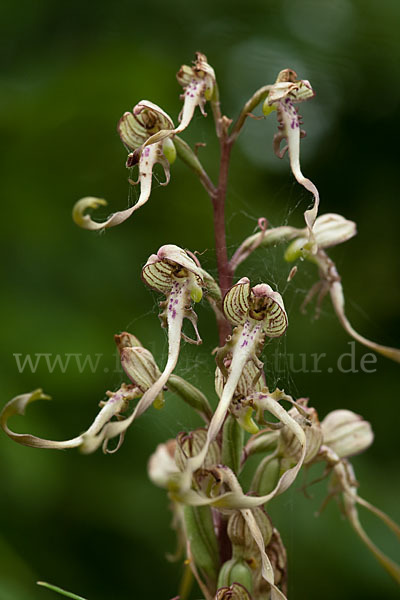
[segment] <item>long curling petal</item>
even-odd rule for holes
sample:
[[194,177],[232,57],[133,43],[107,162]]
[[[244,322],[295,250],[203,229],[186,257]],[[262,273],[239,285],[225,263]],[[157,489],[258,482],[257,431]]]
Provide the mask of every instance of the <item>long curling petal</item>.
[[111,439],[123,433],[132,423],[135,419],[143,414],[151,405],[163,389],[176,366],[179,355],[182,326],[187,299],[187,282],[181,284],[175,282],[168,299],[168,310],[167,314],[168,332],[168,338],[169,346],[167,363],[159,379],[146,391],[137,405],[131,416],[124,420],[119,422],[108,423],[100,433],[97,440],[97,447],[101,445],[105,439]]
[[261,558],[262,572],[263,577],[271,587],[271,600],[287,600],[286,596],[283,593],[274,583],[274,571],[268,556],[265,550],[265,545],[263,537],[259,527],[253,514],[250,509],[242,509],[241,513],[249,528],[251,534],[259,549]]
[[334,472],[343,492],[343,499],[345,512],[354,530],[366,546],[382,566],[396,582],[400,584],[400,567],[380,550],[369,537],[362,526],[358,516],[357,503],[361,504],[380,518],[399,536],[399,528],[389,517],[359,497],[356,492],[355,476],[352,466],[348,461],[343,460],[334,465]]
[[62,449],[73,448],[81,445],[83,440],[81,435],[70,440],[62,441],[56,441],[44,439],[30,434],[19,434],[9,429],[8,424],[8,419],[15,415],[24,415],[26,407],[32,402],[42,399],[50,400],[50,397],[42,393],[42,389],[38,389],[32,392],[18,396],[7,403],[1,412],[0,417],[0,425],[7,435],[16,442],[22,445],[31,447],[53,449]]
[[158,162],[162,164],[166,177],[165,186],[169,180],[169,165],[162,153],[162,147],[158,144],[153,144],[143,149],[139,162],[139,169],[140,195],[138,201],[130,208],[111,214],[104,222],[94,222],[89,214],[85,214],[88,209],[95,209],[106,204],[106,200],[90,197],[85,197],[80,200],[74,205],[73,212],[73,219],[77,225],[85,229],[96,231],[116,226],[122,223],[130,217],[135,211],[146,203],[150,197],[152,185],[152,173],[154,165]]
[[345,305],[342,285],[340,281],[334,281],[330,287],[330,293],[333,306],[341,324],[348,334],[361,344],[382,355],[395,361],[400,363],[400,350],[395,348],[384,346],[376,343],[368,339],[361,335],[353,328],[346,315],[344,307]]

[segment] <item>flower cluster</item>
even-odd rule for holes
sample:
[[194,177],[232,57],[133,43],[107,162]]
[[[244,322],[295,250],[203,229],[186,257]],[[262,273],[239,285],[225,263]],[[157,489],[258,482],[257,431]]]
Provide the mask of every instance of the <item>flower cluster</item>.
[[[374,545],[359,521],[358,507],[362,505],[400,536],[399,527],[384,513],[359,496],[350,457],[365,451],[374,441],[370,423],[348,409],[335,410],[320,421],[317,410],[304,398],[295,399],[280,388],[269,387],[269,373],[264,371],[263,353],[266,343],[278,344],[290,324],[282,295],[266,281],[263,273],[253,286],[247,276],[234,281],[236,268],[257,249],[286,243],[285,258],[288,263],[305,259],[318,266],[320,279],[305,298],[304,306],[318,293],[317,310],[328,292],[339,321],[353,338],[377,352],[400,363],[400,351],[372,342],[354,331],[344,311],[344,297],[340,276],[326,249],[351,239],[356,233],[356,224],[333,212],[318,217],[319,193],[312,181],[303,175],[300,165],[301,120],[295,105],[315,96],[310,83],[290,69],[281,70],[275,82],[261,87],[246,103],[236,122],[222,115],[215,72],[203,54],[197,53],[193,66],[183,65],[176,76],[183,89],[183,104],[177,124],[159,106],[145,99],[137,103],[131,112],[125,112],[118,124],[118,133],[128,153],[126,167],[138,169],[137,181],[129,180],[132,185],[141,184],[138,202],[98,223],[86,212],[106,204],[105,200],[85,196],[74,205],[73,218],[83,229],[100,230],[121,224],[150,199],[154,165],[159,162],[164,170],[166,185],[170,179],[170,166],[177,156],[196,173],[209,194],[213,206],[217,245],[218,281],[202,267],[197,254],[173,244],[165,244],[145,262],[140,275],[144,284],[161,296],[159,318],[168,338],[168,355],[163,369],[134,335],[125,331],[114,336],[127,382],[122,382],[116,391],[108,391],[90,428],[69,440],[55,441],[10,430],[9,419],[22,414],[31,402],[49,398],[39,390],[13,398],[0,412],[0,426],[13,441],[26,446],[50,449],[78,448],[85,454],[100,448],[109,453],[119,450],[128,428],[146,411],[165,407],[170,393],[176,395],[199,415],[203,424],[192,431],[180,431],[175,438],[158,445],[147,466],[151,482],[167,490],[178,539],[177,560],[183,554],[206,600],[287,600],[287,559],[284,544],[268,513],[269,503],[290,488],[304,466],[325,463],[323,478],[330,476],[329,495],[342,502],[343,512],[362,541],[393,578],[400,583],[400,568]],[[260,231],[244,240],[228,260],[223,219],[227,169],[231,148],[248,115],[261,104],[264,117],[276,111],[279,127],[272,146],[281,159],[288,149],[291,170],[296,180],[314,196],[314,207],[304,212],[306,227],[298,228],[288,225],[268,229],[265,217],[259,220]],[[206,299],[215,313],[220,341],[215,351],[215,410],[205,393],[175,373],[183,343],[201,345],[196,305]],[[221,148],[221,172],[218,186],[214,185],[191,147],[177,135],[188,128],[197,106],[204,115],[206,103],[210,104]],[[195,330],[193,339],[183,332],[185,318]],[[250,485],[244,490],[242,474],[245,467],[250,472]],[[297,265],[289,272],[288,281],[296,274]],[[284,138],[288,145],[281,149]]]

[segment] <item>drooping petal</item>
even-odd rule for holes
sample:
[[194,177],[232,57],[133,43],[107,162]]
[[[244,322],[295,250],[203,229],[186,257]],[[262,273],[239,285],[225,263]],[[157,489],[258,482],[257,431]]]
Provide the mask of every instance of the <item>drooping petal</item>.
[[175,369],[179,355],[182,325],[187,301],[187,293],[188,281],[182,283],[174,282],[172,289],[169,294],[167,312],[168,334],[168,357],[166,365],[161,375],[157,380],[144,394],[137,405],[131,416],[124,420],[119,422],[108,423],[99,434],[97,442],[99,446],[106,439],[111,439],[123,433],[131,425],[134,420],[140,416],[147,410],[162,391],[174,369]]
[[241,513],[246,522],[260,553],[262,569],[262,575],[263,577],[271,587],[271,600],[287,600],[286,596],[283,593],[275,584],[274,580],[275,578],[273,568],[265,549],[265,543],[261,531],[251,510],[247,509],[242,509]]
[[119,225],[129,218],[135,211],[146,203],[150,197],[152,184],[152,173],[155,163],[159,163],[163,166],[166,177],[165,186],[169,180],[169,164],[162,152],[162,145],[154,144],[145,148],[140,156],[139,165],[139,171],[140,195],[138,201],[131,207],[121,211],[111,214],[104,222],[98,222],[94,221],[89,214],[85,214],[88,209],[93,209],[106,204],[106,200],[90,197],[85,197],[75,203],[73,210],[73,219],[77,225],[85,229],[98,231]]
[[[291,169],[294,176],[300,184],[314,195],[314,207],[304,212],[304,217],[309,231],[310,239],[314,245],[312,229],[318,213],[319,201],[319,192],[314,184],[302,174],[300,163],[300,140],[301,132],[299,115],[293,103],[308,100],[314,96],[314,92],[308,80],[297,80],[297,75],[292,69],[286,69],[280,72],[265,101],[263,108],[264,114],[268,114],[276,107],[280,132],[274,136],[274,150],[278,157],[282,158],[288,148]],[[284,149],[280,150],[281,139],[287,139],[287,145]]]
[[318,315],[321,302],[325,296],[329,291],[334,309],[341,324],[347,333],[357,341],[365,346],[378,353],[397,362],[400,362],[400,350],[395,348],[384,346],[376,343],[359,334],[352,326],[345,313],[345,301],[341,279],[335,264],[321,248],[314,256],[307,254],[304,256],[319,266],[320,274],[320,280],[311,289],[307,295],[303,304],[303,308],[309,303],[315,294],[319,292],[317,302],[317,315]]
[[[350,523],[357,534],[370,551],[386,571],[400,584],[400,567],[380,550],[369,537],[362,526],[358,515],[357,504],[360,504],[372,512],[394,531],[400,539],[400,528],[387,515],[358,496],[357,491],[357,484],[354,472],[350,463],[346,460],[341,460],[333,466],[334,474],[342,489],[345,513]],[[335,456],[332,452],[332,457],[334,460]]]
[[8,424],[8,419],[15,415],[24,415],[26,407],[32,402],[42,399],[49,400],[50,396],[43,394],[41,389],[38,389],[33,392],[21,395],[14,398],[7,403],[0,414],[0,425],[7,435],[16,442],[22,445],[36,448],[61,449],[72,448],[80,446],[82,442],[82,435],[70,440],[62,441],[56,441],[44,439],[30,434],[19,434],[9,429]]
[[312,181],[304,176],[301,170],[300,163],[300,127],[299,116],[295,107],[291,99],[288,96],[285,100],[280,102],[280,107],[279,114],[282,121],[283,129],[283,135],[287,138],[290,164],[293,175],[300,184],[313,194],[314,198],[314,205],[312,209],[305,211],[304,215],[306,223],[310,231],[311,231],[318,214],[319,200],[319,193]]
[[23,445],[33,447],[51,449],[65,449],[69,448],[80,447],[83,452],[91,451],[91,441],[112,418],[126,408],[127,401],[136,395],[136,390],[131,386],[123,386],[118,391],[110,395],[109,399],[104,405],[88,430],[79,436],[65,441],[56,441],[44,439],[28,434],[21,434],[11,431],[8,426],[8,419],[15,414],[24,415],[26,407],[29,403],[41,399],[50,399],[50,397],[43,394],[40,389],[28,394],[21,395],[13,399],[5,406],[0,415],[0,424],[7,435],[17,442]]
[[361,344],[382,355],[395,361],[400,363],[400,350],[395,348],[384,346],[376,343],[359,334],[352,326],[345,313],[344,305],[345,305],[342,285],[340,281],[334,281],[330,287],[330,293],[333,306],[341,324],[348,334]]
[[185,471],[182,483],[182,490],[190,489],[192,474],[201,467],[208,451],[209,445],[214,441],[222,426],[240,378],[243,370],[247,362],[255,352],[259,337],[262,332],[262,325],[258,323],[246,321],[243,326],[233,350],[231,367],[230,372],[217,407],[211,420],[207,433],[207,440],[201,452],[196,456],[189,459]]

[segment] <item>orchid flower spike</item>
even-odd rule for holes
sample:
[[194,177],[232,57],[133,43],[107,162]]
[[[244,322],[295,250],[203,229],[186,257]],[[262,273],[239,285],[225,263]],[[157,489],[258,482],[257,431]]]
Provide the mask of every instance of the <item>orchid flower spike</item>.
[[118,132],[123,143],[130,152],[127,159],[126,165],[129,169],[138,163],[138,180],[134,182],[130,180],[132,184],[140,183],[140,195],[136,204],[124,210],[112,214],[103,222],[93,221],[90,215],[85,213],[90,209],[94,209],[107,204],[105,200],[92,197],[84,197],[76,203],[73,209],[73,218],[76,224],[85,229],[92,230],[99,230],[109,228],[120,224],[130,217],[135,211],[146,203],[150,196],[152,184],[152,174],[154,165],[159,162],[165,171],[165,182],[160,185],[167,185],[170,178],[170,171],[169,166],[174,160],[176,156],[176,151],[171,138],[174,128],[174,124],[170,117],[158,106],[146,100],[142,100],[134,107],[132,112],[125,112],[118,124]]
[[[308,80],[299,80],[296,73],[290,69],[285,69],[280,72],[275,83],[271,88],[263,106],[264,115],[269,115],[273,110],[277,110],[278,126],[279,131],[274,137],[274,152],[281,159],[288,149],[291,169],[294,176],[298,182],[314,195],[314,205],[312,209],[305,211],[304,216],[312,240],[312,229],[318,213],[319,201],[319,193],[315,185],[303,175],[300,166],[300,138],[305,136],[305,132],[300,129],[301,120],[294,103],[304,101],[314,97],[314,92]],[[282,139],[287,139],[287,145],[281,151],[280,146]]]
[[185,101],[179,117],[180,125],[175,129],[174,133],[179,133],[186,129],[192,118],[197,105],[205,117],[206,115],[204,108],[206,102],[212,99],[216,86],[216,79],[214,69],[207,63],[207,58],[204,54],[197,52],[193,67],[185,65],[182,66],[177,74],[177,79],[180,85],[182,85],[184,92],[181,97]]
[[400,363],[400,349],[384,346],[376,343],[359,334],[350,323],[345,313],[345,301],[341,279],[335,264],[326,253],[324,249],[346,241],[353,237],[356,233],[356,224],[339,215],[333,214],[326,214],[317,218],[314,227],[315,241],[318,249],[314,255],[311,251],[310,245],[305,235],[305,231],[289,245],[285,253],[285,259],[290,262],[302,257],[318,265],[320,279],[310,290],[306,296],[302,306],[303,311],[312,298],[317,295],[316,319],[320,312],[320,306],[325,296],[329,292],[333,307],[340,322],[346,332],[358,342],[374,351],[395,361]]
[[[231,339],[224,348],[219,351],[218,355],[231,352],[232,357],[228,376],[221,395],[219,403],[210,423],[207,434],[207,440],[201,452],[188,461],[182,488],[190,486],[191,477],[194,471],[201,467],[210,445],[220,431],[246,364],[249,360],[254,361],[259,370],[262,366],[256,355],[259,345],[263,343],[265,335],[272,338],[282,336],[287,329],[288,321],[281,295],[266,284],[261,284],[251,287],[249,279],[245,276],[227,292],[223,300],[223,311],[225,316],[232,324],[237,326]],[[225,366],[221,365],[223,371]]]
[[[164,311],[160,315],[161,319],[168,329],[168,339],[169,345],[167,362],[163,371],[145,392],[130,417],[121,422],[108,424],[100,434],[109,439],[122,434],[136,418],[143,414],[159,397],[168,381],[177,364],[180,348],[181,336],[190,343],[200,344],[201,340],[197,328],[197,316],[191,307],[191,301],[198,302],[202,299],[203,278],[201,274],[202,270],[184,250],[174,245],[163,245],[156,254],[151,255],[142,270],[142,279],[151,288],[165,295],[167,301],[160,303]],[[195,331],[196,339],[189,338],[181,332],[184,318],[190,319]],[[123,361],[123,365],[129,377],[129,368],[127,363]],[[134,358],[134,353],[130,352],[129,361]]]

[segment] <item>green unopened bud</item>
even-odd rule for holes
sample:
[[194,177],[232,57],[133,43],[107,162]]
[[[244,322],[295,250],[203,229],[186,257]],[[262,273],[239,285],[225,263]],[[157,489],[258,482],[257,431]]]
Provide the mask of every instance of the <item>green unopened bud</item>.
[[265,116],[269,116],[272,112],[276,110],[276,106],[274,105],[269,105],[268,102],[268,97],[267,97],[263,104],[262,111],[264,115]]
[[215,597],[215,600],[252,600],[251,595],[246,589],[245,587],[238,583],[235,583],[229,587],[224,587],[219,589]]
[[200,390],[184,379],[174,374],[169,377],[167,385],[169,391],[177,395],[198,412],[209,420],[211,419],[213,413],[206,397]]
[[190,288],[190,295],[192,300],[197,303],[201,301],[203,294],[202,288],[199,284],[197,279],[194,273],[189,272]]
[[163,142],[163,153],[171,165],[176,159],[177,154],[176,149],[174,143],[171,138],[166,138]]
[[210,507],[206,506],[196,507],[184,506],[184,519],[187,538],[190,544],[190,549],[196,566],[204,571],[211,580],[216,581],[218,572],[219,558],[218,545],[214,529],[212,515]]
[[232,415],[228,415],[223,427],[222,446],[222,463],[232,469],[234,473],[238,474],[240,470],[244,436],[244,432],[237,421]]
[[[313,232],[317,246],[322,249],[332,247],[351,239],[356,233],[356,224],[352,221],[346,219],[340,215],[332,213],[319,216],[316,220],[313,228]],[[291,262],[301,257],[306,258],[312,256],[312,245],[310,244],[306,229],[304,229],[301,236],[294,240],[288,247],[284,256],[286,261]]]
[[251,488],[256,494],[261,496],[269,494],[276,486],[280,477],[281,465],[281,460],[277,457],[271,456],[267,456],[260,463],[255,473],[252,481]]
[[348,410],[334,410],[326,416],[321,425],[323,436],[323,443],[328,446],[341,458],[345,458],[362,452],[368,448],[373,442],[374,436],[370,423],[364,420],[363,417]]
[[[233,557],[241,557],[247,560],[254,560],[254,555],[258,556],[257,545],[251,532],[245,520],[240,511],[235,511],[231,516],[228,522],[227,532],[232,544],[232,549]],[[269,544],[273,530],[271,522],[268,516],[265,512],[262,507],[255,507],[252,511],[263,538],[266,547]]]
[[308,238],[301,237],[296,239],[289,245],[284,254],[284,259],[288,262],[292,262],[301,258],[307,258],[312,252],[312,244],[310,243]]
[[276,447],[280,436],[279,431],[269,431],[265,432],[261,432],[257,435],[253,436],[247,443],[245,449],[246,455],[247,457],[257,453],[267,453],[273,451]]
[[[205,445],[207,437],[207,431],[204,429],[196,429],[188,434],[184,432],[180,432],[177,437],[177,443],[175,455],[175,460],[178,467],[182,472],[185,468],[187,459],[198,455]],[[217,442],[215,441],[210,444],[203,465],[205,469],[210,468],[220,463],[220,450]]]
[[[296,410],[297,414],[293,415],[294,420],[301,426],[304,431],[306,439],[306,454],[304,460],[304,464],[310,463],[318,453],[323,440],[323,436],[321,426],[319,422],[317,412],[313,409],[309,409],[309,420],[305,419],[305,417],[297,413],[296,408],[291,411]],[[281,439],[283,443],[283,453],[286,458],[292,458],[297,461],[300,459],[302,451],[298,438],[294,434],[286,425],[281,431]]]
[[[143,394],[160,378],[161,373],[151,352],[142,346],[137,338],[131,334],[124,332],[114,337],[120,354],[121,364],[125,372],[129,378]],[[164,397],[162,391],[153,402],[154,408],[162,408],[164,404]]]
[[253,585],[252,572],[249,566],[245,560],[238,558],[232,558],[223,564],[220,570],[218,578],[218,588],[228,587],[235,583],[241,584],[250,592],[252,592]]

